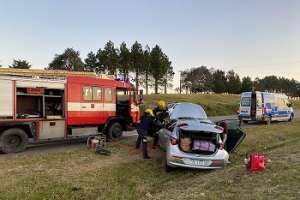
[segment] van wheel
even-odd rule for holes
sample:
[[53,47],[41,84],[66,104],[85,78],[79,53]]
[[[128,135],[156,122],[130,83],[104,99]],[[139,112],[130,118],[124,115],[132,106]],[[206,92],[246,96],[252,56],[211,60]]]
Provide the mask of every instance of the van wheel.
[[20,152],[25,150],[28,144],[28,137],[24,130],[17,128],[10,128],[12,129],[8,129],[3,132],[0,137],[0,144],[1,150],[5,153],[13,153]]
[[239,120],[239,126],[240,128],[243,124],[243,120]]
[[271,123],[271,119],[272,118],[268,117],[265,122],[267,124],[265,125],[270,125]]
[[294,117],[294,113],[291,113],[291,115],[288,121],[291,122],[292,122],[292,121]]
[[118,122],[114,122],[110,124],[108,128],[107,134],[110,139],[119,138],[121,137],[123,132],[123,128],[121,124]]

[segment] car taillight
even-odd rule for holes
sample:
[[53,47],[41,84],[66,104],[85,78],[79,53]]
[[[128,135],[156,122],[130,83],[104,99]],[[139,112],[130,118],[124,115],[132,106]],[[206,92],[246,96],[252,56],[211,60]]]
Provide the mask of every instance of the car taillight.
[[212,163],[215,164],[220,164],[224,163],[224,160],[212,160]]
[[171,136],[170,143],[173,145],[177,145],[177,139],[172,137]]

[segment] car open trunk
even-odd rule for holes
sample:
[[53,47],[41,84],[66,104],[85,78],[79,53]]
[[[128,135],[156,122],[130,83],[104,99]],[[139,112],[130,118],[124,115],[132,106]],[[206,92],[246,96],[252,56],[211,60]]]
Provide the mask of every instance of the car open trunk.
[[179,147],[181,151],[188,153],[193,153],[205,155],[209,155],[213,154],[217,151],[218,141],[218,134],[213,132],[194,131],[188,130],[179,129]]

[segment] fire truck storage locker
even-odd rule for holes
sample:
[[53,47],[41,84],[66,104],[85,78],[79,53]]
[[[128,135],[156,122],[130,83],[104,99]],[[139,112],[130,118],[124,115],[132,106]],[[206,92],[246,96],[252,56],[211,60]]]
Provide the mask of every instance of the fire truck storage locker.
[[3,79],[1,80],[0,81],[0,118],[12,118],[13,116],[14,104],[14,100],[13,93],[14,95],[13,82],[12,80],[7,80]]
[[51,139],[60,138],[64,138],[65,128],[65,120],[54,120],[52,121],[39,121],[39,139],[43,140],[46,139],[46,140]]

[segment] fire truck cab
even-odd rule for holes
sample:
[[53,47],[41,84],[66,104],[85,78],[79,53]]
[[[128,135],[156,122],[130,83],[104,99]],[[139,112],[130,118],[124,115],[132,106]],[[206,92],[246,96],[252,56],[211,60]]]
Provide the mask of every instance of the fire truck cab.
[[103,132],[111,139],[121,137],[123,131],[133,124],[138,122],[139,118],[139,112],[137,94],[131,83],[122,81],[88,76],[73,75],[69,75],[60,79],[38,78],[14,76],[0,76],[0,148],[4,153],[19,152],[25,150],[28,144],[34,144],[48,141],[72,139],[85,137]]

